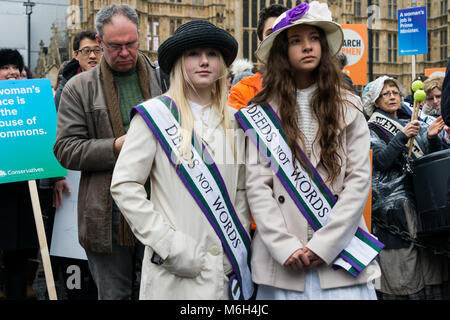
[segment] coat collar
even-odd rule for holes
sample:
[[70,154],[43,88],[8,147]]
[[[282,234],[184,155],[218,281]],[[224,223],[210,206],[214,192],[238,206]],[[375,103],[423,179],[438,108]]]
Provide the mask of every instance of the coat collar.
[[[109,111],[112,126],[115,137],[119,137],[125,134],[123,126],[119,102],[117,83],[115,82],[113,73],[106,61],[104,57],[102,57],[100,63],[100,67],[106,101]],[[151,88],[150,71],[147,66],[147,64],[142,54],[139,54],[137,59],[136,70],[138,74],[138,78],[142,94],[146,101],[152,97],[150,86]]]
[[[219,128],[218,127],[222,125],[223,117],[223,115],[214,108],[212,108],[209,113],[208,126],[207,128],[203,128],[203,130],[201,133],[201,138],[207,145],[211,145],[216,142],[214,140],[215,131]],[[200,134],[200,128],[196,127],[196,131]]]

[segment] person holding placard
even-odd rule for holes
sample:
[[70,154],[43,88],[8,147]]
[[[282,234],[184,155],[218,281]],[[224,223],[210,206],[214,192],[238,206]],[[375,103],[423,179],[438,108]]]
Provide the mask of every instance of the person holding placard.
[[[17,182],[0,184],[0,248],[3,252],[4,257],[5,273],[4,277],[6,298],[13,300],[21,300],[27,298],[27,272],[28,260],[36,258],[39,245],[28,184],[25,180],[25,182]],[[0,80],[19,80],[24,66],[22,55],[16,50],[10,49],[0,49]]]
[[[374,81],[363,97],[365,113],[370,117],[368,121],[371,137],[371,148],[373,152],[372,215],[373,221],[373,232],[387,246],[379,255],[378,261],[381,267],[382,273],[378,295],[380,299],[439,299],[445,297],[446,291],[444,284],[448,276],[444,270],[448,268],[446,257],[434,255],[429,249],[416,247],[412,241],[408,241],[382,227],[384,223],[395,228],[400,232],[409,234],[413,238],[417,237],[418,219],[412,182],[412,160],[442,149],[442,141],[438,135],[444,127],[444,122],[440,116],[429,125],[421,120],[412,120],[407,108],[402,108],[402,100],[403,94],[400,83],[394,78],[387,76],[381,76]],[[406,144],[412,136],[414,138],[412,148],[411,158],[408,157],[409,149]],[[418,98],[425,98],[425,93],[421,92],[423,96]]]
[[[238,44],[229,33],[204,20],[195,20],[182,25],[158,48],[158,59],[164,72],[170,75],[170,88],[164,95],[150,100],[133,109],[130,129],[116,164],[111,185],[112,195],[138,239],[145,245],[140,299],[250,299],[254,291],[249,265],[250,243],[249,235],[250,221],[245,193],[244,136],[234,132],[232,109],[227,107],[226,67],[231,65],[237,54]],[[144,183],[150,175],[152,195],[150,200],[146,198]]]
[[[370,190],[369,133],[359,97],[345,89],[340,69],[334,56],[340,51],[344,39],[341,27],[333,21],[327,4],[313,1],[309,3],[304,2],[280,15],[274,22],[271,33],[261,44],[256,52],[257,59],[266,64],[262,90],[250,102],[250,106],[239,110],[236,117],[248,136],[246,147],[248,154],[246,185],[249,205],[257,227],[252,244],[252,280],[259,285],[256,299],[304,300],[349,299],[376,299],[375,291],[369,282],[380,272],[375,258],[383,245],[367,232],[363,211]],[[259,158],[258,163],[249,160]]]
[[69,80],[62,91],[57,118],[57,133],[54,149],[55,156],[64,168],[81,171],[78,202],[78,229],[80,245],[85,249],[91,274],[96,282],[99,300],[112,300],[131,299],[134,295],[134,269],[137,261],[141,261],[142,244],[137,241],[120,211],[113,201],[109,190],[113,169],[124,142],[129,125],[129,113],[132,107],[161,93],[156,76],[155,65],[143,54],[139,52],[139,16],[133,8],[125,4],[114,4],[100,9],[96,16],[95,24],[97,31],[96,40],[99,47],[103,49],[103,55],[98,66],[77,75]]

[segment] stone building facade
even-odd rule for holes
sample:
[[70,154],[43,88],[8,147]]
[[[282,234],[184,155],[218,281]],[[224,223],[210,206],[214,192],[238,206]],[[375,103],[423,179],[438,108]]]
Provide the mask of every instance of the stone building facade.
[[[342,24],[366,24],[371,26],[373,58],[372,65],[372,78],[387,74],[395,77],[408,88],[412,75],[411,56],[398,56],[397,31],[397,10],[417,6],[426,6],[428,17],[428,54],[416,55],[416,75],[424,74],[424,68],[432,68],[445,67],[448,56],[448,52],[450,13],[448,5],[448,0],[328,0],[328,4],[336,21]],[[259,11],[264,7],[273,3],[281,3],[290,8],[301,2],[293,0],[136,0],[122,0],[121,3],[127,3],[137,10],[140,20],[140,49],[148,54],[152,59],[156,59],[157,50],[160,44],[175,31],[179,25],[193,19],[205,19],[230,32],[240,43],[238,57],[245,58],[257,63],[254,53],[258,44],[256,29]],[[102,6],[119,2],[115,0],[69,0],[69,5],[73,10],[73,15],[68,17],[67,29],[70,44],[74,34],[80,30],[91,29],[95,30],[94,24],[95,16]],[[367,79],[371,80],[368,72]],[[71,47],[68,52],[73,52]]]
[[58,78],[59,71],[64,58],[67,58],[67,53],[64,49],[66,42],[62,38],[60,32],[53,23],[51,29],[52,31],[50,41],[47,47],[42,39],[40,42],[40,49],[37,61],[37,65],[34,71],[35,78],[48,78],[51,80],[52,88],[56,90]]
[[[423,6],[427,8],[427,28],[428,54],[416,55],[415,72],[416,76],[425,74],[425,68],[440,68],[446,66],[449,53],[448,49],[450,26],[450,11],[448,5],[448,0],[343,0],[327,1],[333,14],[333,18],[340,24],[367,24],[372,32],[372,45],[373,59],[372,63],[373,79],[383,75],[389,75],[398,79],[405,87],[408,95],[413,72],[412,63],[412,56],[398,56],[398,32],[397,10]],[[368,81],[370,80],[368,73]]]

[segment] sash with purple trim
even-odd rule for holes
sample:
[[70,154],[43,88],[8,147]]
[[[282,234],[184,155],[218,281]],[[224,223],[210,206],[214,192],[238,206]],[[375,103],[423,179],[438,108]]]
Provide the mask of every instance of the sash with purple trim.
[[[384,133],[386,137],[390,140],[400,131],[406,126],[399,120],[382,111],[382,110],[377,109],[372,115],[368,121],[370,123],[374,125],[380,129]],[[414,139],[414,143],[412,151],[413,160],[422,157],[424,154],[417,141],[417,139]],[[405,143],[404,150],[408,153],[408,149]]]
[[[269,161],[272,169],[289,194],[300,211],[315,231],[327,224],[328,218],[336,201],[334,196],[325,184],[317,171],[310,162],[299,147],[300,152],[304,161],[308,167],[306,171],[297,159],[297,170],[295,170],[292,161],[292,153],[286,141],[286,137],[282,129],[281,120],[269,104],[263,106],[254,105],[240,110],[234,115],[250,139],[257,147],[262,156]],[[384,245],[373,236],[359,227],[352,239],[333,262],[334,269],[343,268],[355,277],[379,254]],[[306,172],[312,172],[312,177]]]
[[250,268],[250,240],[236,213],[230,198],[224,181],[214,161],[204,145],[193,132],[191,161],[180,156],[179,151],[182,130],[179,123],[179,112],[175,103],[169,96],[159,96],[156,103],[146,102],[132,109],[131,117],[137,112],[141,115],[161,145],[169,160],[176,170],[178,175],[212,226],[222,243],[224,250],[232,265],[234,273],[230,278],[230,292],[234,300],[247,300],[253,297],[254,291]]

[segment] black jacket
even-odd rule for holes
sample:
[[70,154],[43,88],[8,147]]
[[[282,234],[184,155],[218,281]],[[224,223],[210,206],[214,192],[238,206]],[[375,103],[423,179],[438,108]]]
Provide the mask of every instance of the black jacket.
[[78,61],[74,58],[69,62],[68,62],[66,66],[65,66],[61,75],[59,75],[59,83],[54,96],[56,108],[57,108],[57,111],[59,107],[59,103],[62,91],[67,81],[77,74],[80,66]]
[[[390,141],[382,131],[378,129],[373,123],[369,123],[369,127],[371,134],[371,148],[373,151],[373,171],[372,194],[372,216],[398,228],[402,231],[408,231],[408,227],[406,219],[404,206],[407,201],[411,207],[415,207],[416,202],[413,185],[412,176],[404,169],[407,161],[407,151],[404,147],[409,138],[400,130]],[[440,138],[436,137],[431,139],[427,137],[428,126],[425,122],[421,122],[419,134],[415,138],[425,155],[442,149],[442,143]],[[390,232],[374,224],[373,231],[380,241],[385,244],[387,249],[396,249],[409,247],[410,243],[405,241],[397,236],[392,235]],[[410,122],[410,115],[400,109],[397,117],[405,123]]]
[[39,246],[30,195],[27,181],[9,183],[0,184],[0,201],[1,205],[0,212],[0,249],[5,250],[13,250],[33,248],[39,248]]
[[450,59],[449,59],[446,71],[446,75],[444,79],[442,91],[441,108],[441,112],[444,121],[447,126],[450,126]]

